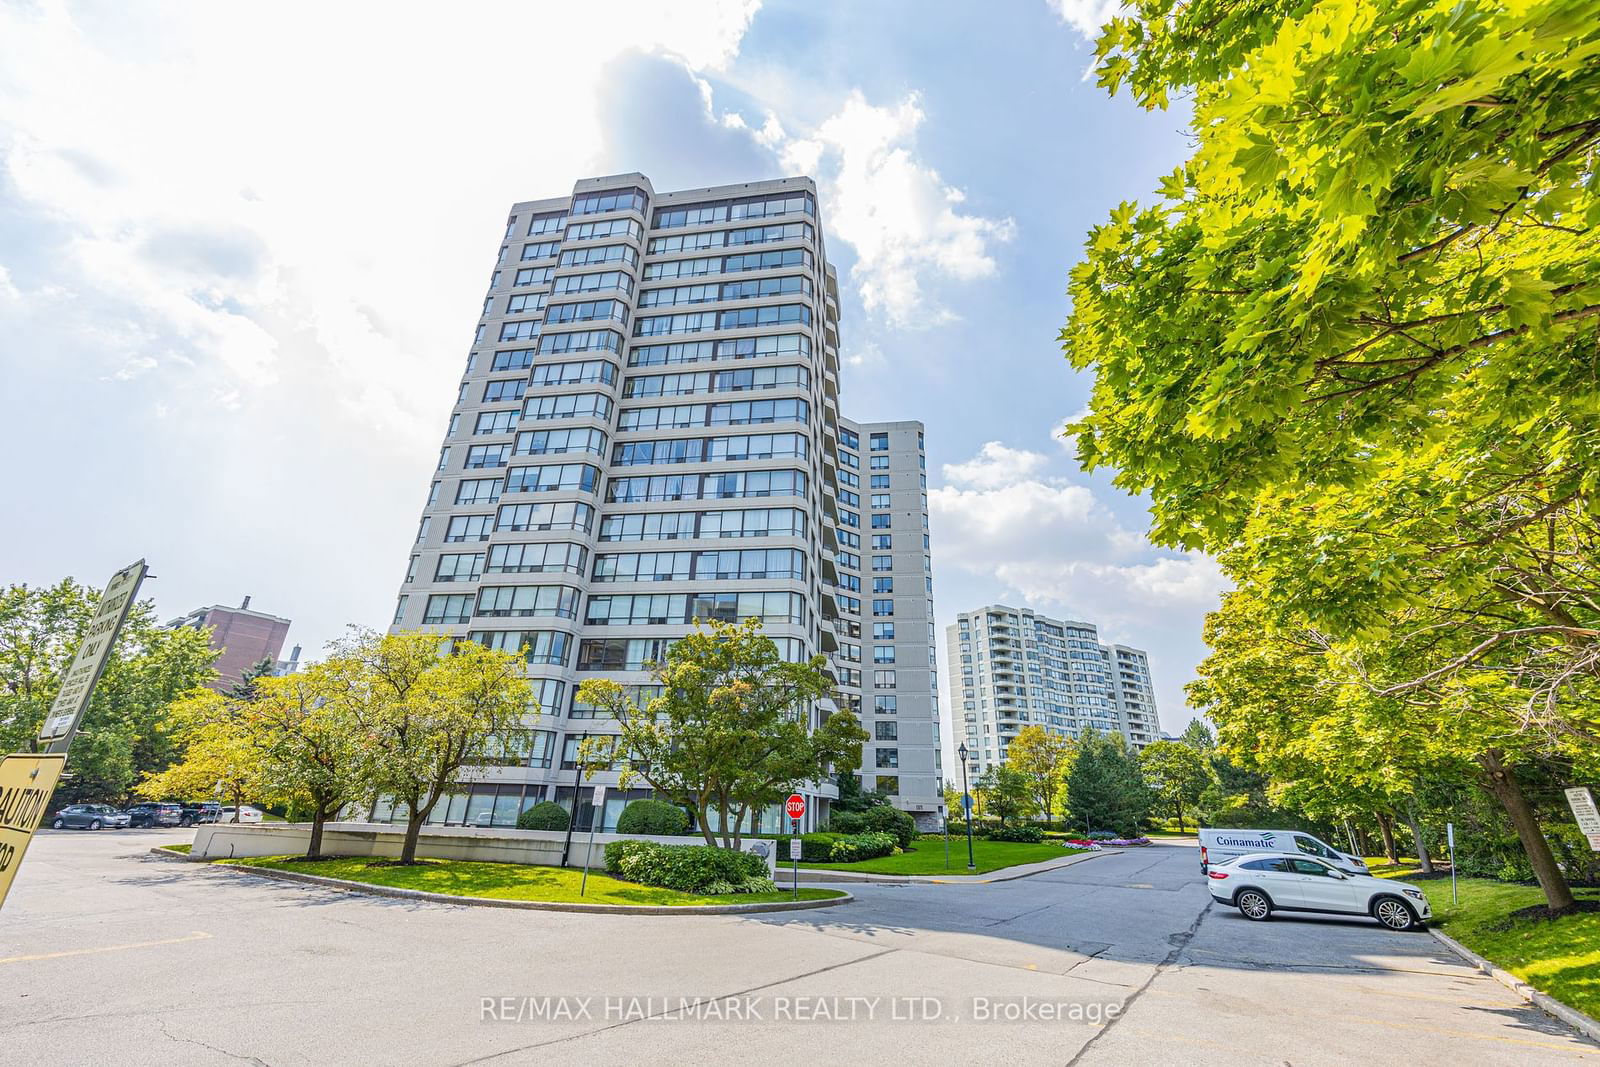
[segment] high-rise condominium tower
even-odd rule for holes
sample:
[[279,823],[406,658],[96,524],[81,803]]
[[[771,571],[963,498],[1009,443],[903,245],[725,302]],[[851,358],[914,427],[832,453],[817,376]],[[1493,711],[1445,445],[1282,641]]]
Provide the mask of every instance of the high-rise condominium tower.
[[957,716],[955,742],[967,744],[969,775],[977,775],[1005,759],[1007,746],[1020,730],[1036,723],[1051,732],[1074,737],[1086,728],[1119,733],[1137,749],[1161,738],[1146,652],[1124,646],[1102,643],[1092,623],[1052,619],[1029,610],[993,605],[959,615],[957,622],[946,630],[953,715]]
[[[920,423],[853,424],[839,416],[838,289],[825,251],[815,184],[802,177],[658,194],[641,173],[580,180],[569,197],[518,203],[509,213],[393,620],[395,629],[422,628],[519,652],[527,662],[541,712],[494,766],[475,768],[462,794],[437,810],[436,822],[507,825],[538,800],[573,801],[576,750],[583,737],[615,728],[575,698],[581,680],[599,676],[648,687],[648,667],[699,619],[760,619],[787,659],[829,655],[838,686],[832,699],[810,710],[813,725],[842,705],[857,709],[869,734],[861,776],[910,810],[931,815],[939,803],[937,709],[932,668],[931,585]],[[616,790],[614,774],[594,779],[610,786],[601,825],[611,829],[623,805],[648,789]],[[814,788],[808,822],[820,821],[835,790],[828,782]],[[882,534],[881,571],[863,565],[865,538]],[[864,655],[882,658],[866,686]],[[590,823],[586,781],[578,823]]]

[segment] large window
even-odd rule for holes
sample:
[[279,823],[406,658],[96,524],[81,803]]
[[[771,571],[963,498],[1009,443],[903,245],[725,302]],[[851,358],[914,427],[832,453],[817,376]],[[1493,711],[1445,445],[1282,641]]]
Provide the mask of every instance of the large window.
[[585,464],[563,464],[559,465],[515,467],[511,469],[506,479],[506,493],[522,492],[571,491],[594,492],[598,485],[599,471],[596,467]]
[[782,388],[810,388],[810,374],[807,368],[796,365],[773,365],[709,372],[639,375],[630,378],[626,384],[623,396],[629,398],[688,395],[698,393],[733,392]]
[[[521,655],[528,664],[565,666],[570,653],[572,636],[560,631],[518,631],[469,631],[469,638],[487,646]],[[545,714],[555,713],[559,707],[559,691],[554,704],[541,706]]]
[[723,437],[631,442],[614,446],[612,459],[613,465],[643,465],[712,462],[780,458],[804,458],[808,452],[808,438],[800,434],[762,434]]
[[642,582],[702,579],[730,580],[735,579],[782,579],[805,580],[805,555],[794,549],[729,550],[690,552],[628,553],[597,556],[593,576],[594,582]]
[[446,624],[465,623],[471,620],[473,597],[469,592],[462,594],[441,594],[431,595],[428,599],[423,620],[424,624]]
[[790,507],[747,510],[611,515],[602,520],[599,538],[602,542],[791,536],[805,539],[807,531],[807,518],[804,512]]
[[559,354],[582,351],[620,351],[623,340],[622,335],[616,331],[603,329],[552,334],[542,337],[539,344],[539,352],[543,355]]
[[446,542],[457,542],[489,540],[493,519],[488,515],[477,515],[461,516],[450,517],[445,538]]
[[434,578],[435,582],[466,582],[478,580],[482,572],[485,557],[483,553],[447,553],[439,557]]
[[559,261],[561,267],[582,267],[609,264],[624,264],[634,267],[638,261],[638,252],[633,246],[624,244],[577,247],[562,252]]
[[599,240],[619,237],[640,240],[643,232],[640,223],[636,220],[627,217],[568,225],[564,239],[568,242]]
[[752,197],[701,204],[662,207],[657,209],[653,226],[658,229],[705,225],[728,221],[763,218],[799,213],[815,216],[814,198],[810,192],[798,192],[790,194]]
[[573,197],[570,214],[574,216],[619,211],[632,211],[643,213],[647,203],[647,196],[640,188],[616,190]]
[[491,380],[486,383],[482,399],[484,403],[492,403],[521,400],[525,393],[528,382],[526,378]]
[[500,468],[506,465],[509,450],[505,444],[494,444],[490,445],[474,445],[469,448],[464,463],[464,468],[471,469]]
[[512,432],[515,428],[519,413],[517,409],[481,412],[477,416],[473,431],[474,435],[494,435]]
[[724,247],[795,241],[814,241],[814,230],[808,222],[787,223],[657,237],[649,240],[649,255],[677,253]]
[[476,615],[488,617],[508,617],[549,616],[575,619],[580,595],[579,590],[565,586],[503,586],[482,588],[479,592]]
[[586,360],[575,362],[544,363],[534,367],[530,379],[530,384],[535,386],[564,385],[597,382],[612,384],[616,378],[617,369],[615,364],[604,360]]
[[567,275],[556,280],[553,291],[557,294],[585,293],[617,290],[627,293],[633,293],[634,282],[631,274],[621,271],[607,271],[601,272]]
[[546,455],[576,453],[605,454],[606,436],[601,430],[585,427],[565,429],[532,431],[518,434],[515,444],[515,455]]
[[796,397],[775,400],[726,402],[715,404],[672,405],[660,407],[623,409],[619,417],[618,429],[622,431],[732,425],[761,425],[778,422],[793,422],[808,423],[810,418],[810,404]]
[[565,572],[582,574],[586,568],[587,549],[580,545],[567,542],[549,542],[525,544],[499,544],[491,546],[488,552],[486,570],[491,573]]
[[663,475],[609,479],[607,490],[607,502],[626,502],[707,499],[729,499],[778,496],[804,496],[806,491],[806,477],[803,471],[778,470],[699,475]]
[[489,479],[464,479],[459,483],[455,500],[456,505],[469,505],[492,504],[498,501],[500,496],[501,481],[498,477]]
[[811,356],[812,350],[810,339],[803,334],[780,334],[761,337],[698,341],[636,346],[629,352],[629,365],[646,366],[760,358],[775,356]]
[[[507,504],[499,507],[493,529],[506,531],[580,530],[586,533],[591,529],[595,510],[590,504],[573,502],[553,502],[547,503]],[[486,528],[481,540],[487,540],[489,535]],[[481,516],[483,520],[488,521],[488,516]]]
[[755,617],[769,624],[803,625],[807,616],[805,602],[800,594],[784,592],[718,592],[714,593],[605,596],[590,596],[585,620],[588,625],[656,625],[689,623],[699,619],[718,619],[730,622]]

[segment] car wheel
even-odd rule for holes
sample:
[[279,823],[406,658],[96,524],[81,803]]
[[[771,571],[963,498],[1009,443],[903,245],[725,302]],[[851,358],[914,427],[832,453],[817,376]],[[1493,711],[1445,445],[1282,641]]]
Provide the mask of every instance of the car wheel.
[[52,823],[52,828],[57,830],[64,829],[66,825],[65,821],[60,818],[55,818]]
[[1255,890],[1244,890],[1235,898],[1235,905],[1245,917],[1254,921],[1265,921],[1271,918],[1272,904],[1265,894]]
[[101,827],[101,822],[97,819],[91,821],[88,828],[92,831],[98,831]]
[[1401,931],[1409,930],[1419,925],[1416,915],[1407,904],[1397,898],[1391,897],[1381,897],[1374,903],[1372,913],[1381,923],[1392,930]]

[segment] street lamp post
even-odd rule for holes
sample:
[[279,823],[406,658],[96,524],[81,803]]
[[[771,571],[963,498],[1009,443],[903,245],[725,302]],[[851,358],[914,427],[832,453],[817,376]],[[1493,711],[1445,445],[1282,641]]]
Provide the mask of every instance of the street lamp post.
[[566,868],[568,864],[579,807],[579,795],[581,791],[584,774],[583,763],[580,752],[582,741],[588,737],[586,733],[579,736],[579,747],[575,749],[575,773],[572,803],[560,867]]
[[958,748],[958,757],[961,763],[963,778],[963,812],[966,826],[969,857],[968,870],[975,870],[972,823],[973,816],[968,785],[967,761],[969,753],[967,748],[963,741]]

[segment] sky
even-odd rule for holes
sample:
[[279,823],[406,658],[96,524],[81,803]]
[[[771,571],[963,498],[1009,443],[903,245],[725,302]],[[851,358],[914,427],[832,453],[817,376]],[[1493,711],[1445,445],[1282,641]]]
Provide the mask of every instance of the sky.
[[1104,638],[1149,650],[1162,727],[1177,734],[1190,717],[1181,692],[1204,653],[1199,627],[1226,583],[1213,560],[1151,546],[1146,503],[1081,470],[1058,428],[1086,406],[1091,380],[1066,365],[1056,338],[1070,311],[1065,284],[1088,230],[1122,200],[1151,200],[1158,179],[1190,154],[1182,113],[1146,113],[1085,77],[1107,0],[891,1],[862,4],[732,1],[433,5],[407,3],[123,4],[0,0],[0,439],[8,513],[0,528],[0,582],[50,583],[68,574],[95,585],[141,555],[157,577],[144,588],[163,616],[253,596],[252,607],[295,620],[289,637],[312,657],[348,624],[387,624],[510,203],[567,193],[578,177],[640,170],[659,191],[805,173],[818,180],[827,248],[841,279],[842,410],[855,420],[920,419],[926,424],[939,637],[958,612],[998,602],[1098,624]]

